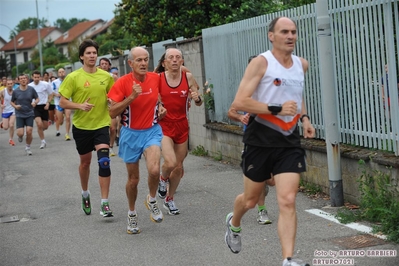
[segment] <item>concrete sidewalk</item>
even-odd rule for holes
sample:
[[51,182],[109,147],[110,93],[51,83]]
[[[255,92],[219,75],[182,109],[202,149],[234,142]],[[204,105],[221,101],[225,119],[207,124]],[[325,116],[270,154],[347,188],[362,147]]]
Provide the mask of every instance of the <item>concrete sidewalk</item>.
[[[256,210],[249,211],[242,221],[242,251],[238,254],[233,254],[224,243],[225,217],[232,209],[235,196],[242,192],[242,176],[239,167],[218,162],[212,159],[188,155],[185,164],[185,174],[175,196],[175,201],[182,214],[176,216],[165,215],[163,223],[157,224],[150,221],[148,212],[143,203],[148,192],[145,160],[140,161],[141,177],[137,205],[141,234],[128,236],[126,229],[127,202],[125,193],[126,173],[125,164],[117,157],[112,157],[112,178],[110,196],[110,205],[115,218],[103,218],[99,215],[100,207],[100,196],[97,175],[98,169],[95,152],[93,156],[90,185],[93,213],[87,217],[81,210],[81,191],[78,173],[79,160],[74,141],[65,141],[62,135],[56,138],[54,125],[49,130],[45,131],[47,146],[43,151],[39,149],[40,142],[35,128],[31,156],[25,156],[24,143],[18,143],[13,147],[8,146],[8,132],[0,130],[0,217],[3,221],[10,217],[17,217],[19,222],[0,223],[0,265],[192,265],[265,265],[280,266],[282,261],[277,229],[278,209],[275,196],[275,189],[271,188],[267,201],[267,208],[273,223],[269,225],[258,225],[256,221]],[[327,214],[333,211],[324,207],[330,203],[321,199],[314,200],[299,192],[297,200],[298,228],[295,256],[314,265],[373,265],[386,266],[399,265],[398,245],[387,242],[378,243],[378,239],[373,238],[367,239],[357,230],[335,222]],[[357,242],[362,242],[380,245],[363,247]],[[375,258],[378,249],[386,251]],[[342,255],[330,260],[336,254]]]

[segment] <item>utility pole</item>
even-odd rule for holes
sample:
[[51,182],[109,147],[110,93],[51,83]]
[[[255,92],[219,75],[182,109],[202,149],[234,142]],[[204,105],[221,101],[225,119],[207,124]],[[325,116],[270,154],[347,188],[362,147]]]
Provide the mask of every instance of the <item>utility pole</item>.
[[326,134],[326,142],[328,165],[328,170],[330,190],[330,199],[332,207],[339,207],[344,205],[343,192],[343,187],[341,169],[340,144],[339,124],[337,91],[334,72],[334,64],[335,60],[332,45],[330,18],[328,12],[328,0],[316,0],[316,7],[319,49],[320,75],[321,82],[322,98],[325,130]]
[[37,21],[38,37],[39,52],[40,62],[40,69],[41,77],[43,74],[43,66],[42,49],[41,39],[40,28],[39,18],[38,5],[38,1],[36,0],[36,5]]

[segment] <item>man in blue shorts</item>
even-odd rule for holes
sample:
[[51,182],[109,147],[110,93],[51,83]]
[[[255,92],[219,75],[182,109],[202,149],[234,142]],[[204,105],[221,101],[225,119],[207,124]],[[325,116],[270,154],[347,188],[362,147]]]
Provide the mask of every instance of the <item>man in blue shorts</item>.
[[123,76],[118,79],[108,94],[111,104],[109,112],[112,119],[121,113],[121,125],[118,155],[123,159],[126,164],[128,175],[126,187],[129,209],[127,223],[127,233],[132,234],[139,234],[140,230],[137,223],[137,214],[135,205],[138,191],[137,188],[139,181],[139,161],[143,153],[145,157],[148,173],[148,178],[149,194],[146,196],[145,205],[150,211],[150,219],[154,222],[159,223],[163,221],[163,215],[158,206],[156,196],[160,171],[161,142],[163,135],[158,120],[166,114],[165,108],[158,102],[159,84],[160,79],[157,73],[148,72],[148,67],[149,55],[148,51],[141,47],[136,47],[131,49],[128,58],[129,65],[132,69],[132,72]]

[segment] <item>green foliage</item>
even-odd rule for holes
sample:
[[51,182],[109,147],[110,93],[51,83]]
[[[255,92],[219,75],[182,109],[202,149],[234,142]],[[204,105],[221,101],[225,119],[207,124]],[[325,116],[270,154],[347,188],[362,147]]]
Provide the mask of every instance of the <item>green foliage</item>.
[[306,195],[310,196],[319,194],[319,193],[323,192],[322,187],[318,185],[310,182],[306,182],[301,179],[299,182],[299,186],[303,189],[301,189]]
[[79,52],[79,46],[82,41],[83,40],[77,39],[76,39],[69,43],[67,49],[68,49],[68,53],[70,61],[71,62],[76,62],[80,61]]
[[54,26],[60,28],[63,32],[67,31],[77,24],[81,22],[88,21],[88,20],[84,18],[82,19],[75,18],[71,18],[68,20],[67,20],[64,18],[60,18],[59,20],[58,18],[54,24]]
[[194,148],[191,152],[192,155],[199,156],[208,156],[208,151],[206,150],[205,149],[202,145],[198,145],[198,146]]
[[[399,243],[399,192],[395,183],[394,185],[390,173],[383,172],[375,170],[373,171],[369,170],[364,161],[360,159],[359,163],[362,174],[358,180],[361,197],[360,202],[360,209],[356,211],[341,210],[337,215],[337,219],[343,222],[348,221],[354,221],[365,220],[378,224],[373,227],[374,232],[381,232],[387,235],[388,239],[393,241]],[[349,218],[352,212],[353,217]]]
[[11,72],[10,67],[10,62],[8,58],[4,57],[1,57],[0,55],[0,68],[1,72],[0,76],[2,77],[3,76],[9,76],[10,72]]
[[218,151],[213,157],[214,160],[218,161],[222,161],[223,157],[221,151]]
[[205,107],[208,111],[209,110],[215,111],[215,105],[213,87],[214,89],[213,84],[209,84],[208,81],[207,81],[204,86],[204,95],[203,93]]
[[[19,64],[18,67],[18,73],[20,74],[25,73],[29,73],[32,71],[29,68],[29,62],[25,62],[27,63]],[[16,77],[17,73],[16,75],[16,67],[15,65],[12,69],[12,76],[15,77]]]
[[336,219],[337,218],[341,223],[346,224],[356,222],[361,220],[361,213],[360,211],[355,209],[353,210],[351,210],[347,208],[342,208],[337,211]]
[[[42,53],[43,65],[49,65],[53,66],[61,62],[65,62],[69,60],[61,53],[58,50],[55,46],[53,42],[47,42],[42,45]],[[32,54],[31,57],[31,61],[36,69],[41,67],[40,66],[40,54],[38,49],[35,49]]]
[[[35,17],[27,17],[29,18],[22,19],[14,29],[17,33],[20,33],[21,31],[33,29],[37,29],[38,23],[41,28],[46,27],[46,25],[48,21],[44,18],[37,20],[37,18]],[[11,33],[10,38],[10,40],[13,36]]]
[[132,45],[148,45],[162,40],[171,39],[181,36],[189,38],[201,35],[202,29],[233,22],[274,12],[316,1],[289,1],[285,4],[280,1],[256,1],[248,0],[244,1],[232,0],[214,0],[210,1],[200,0],[177,0],[173,1],[165,0],[154,0],[138,1],[122,0],[115,11],[116,14],[114,24],[111,28],[113,35],[113,40],[121,39],[127,32],[132,39]]

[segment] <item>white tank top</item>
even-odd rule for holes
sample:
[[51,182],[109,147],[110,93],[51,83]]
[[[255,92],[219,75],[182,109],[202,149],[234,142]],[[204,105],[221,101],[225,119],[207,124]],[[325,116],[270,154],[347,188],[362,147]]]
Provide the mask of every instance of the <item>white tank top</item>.
[[296,102],[298,107],[296,116],[285,116],[266,114],[257,115],[255,119],[256,121],[281,133],[286,136],[292,134],[295,129],[301,113],[302,101],[302,96],[304,85],[304,73],[302,64],[299,57],[292,55],[293,64],[290,68],[286,68],[280,64],[271,52],[270,50],[259,55],[265,57],[268,63],[267,69],[252,97],[255,100],[265,103],[271,103],[282,104],[287,101],[292,100]]
[[5,106],[3,110],[3,113],[14,113],[15,111],[14,107],[11,104],[12,93],[11,96],[8,92],[7,88],[4,88],[4,106]]

